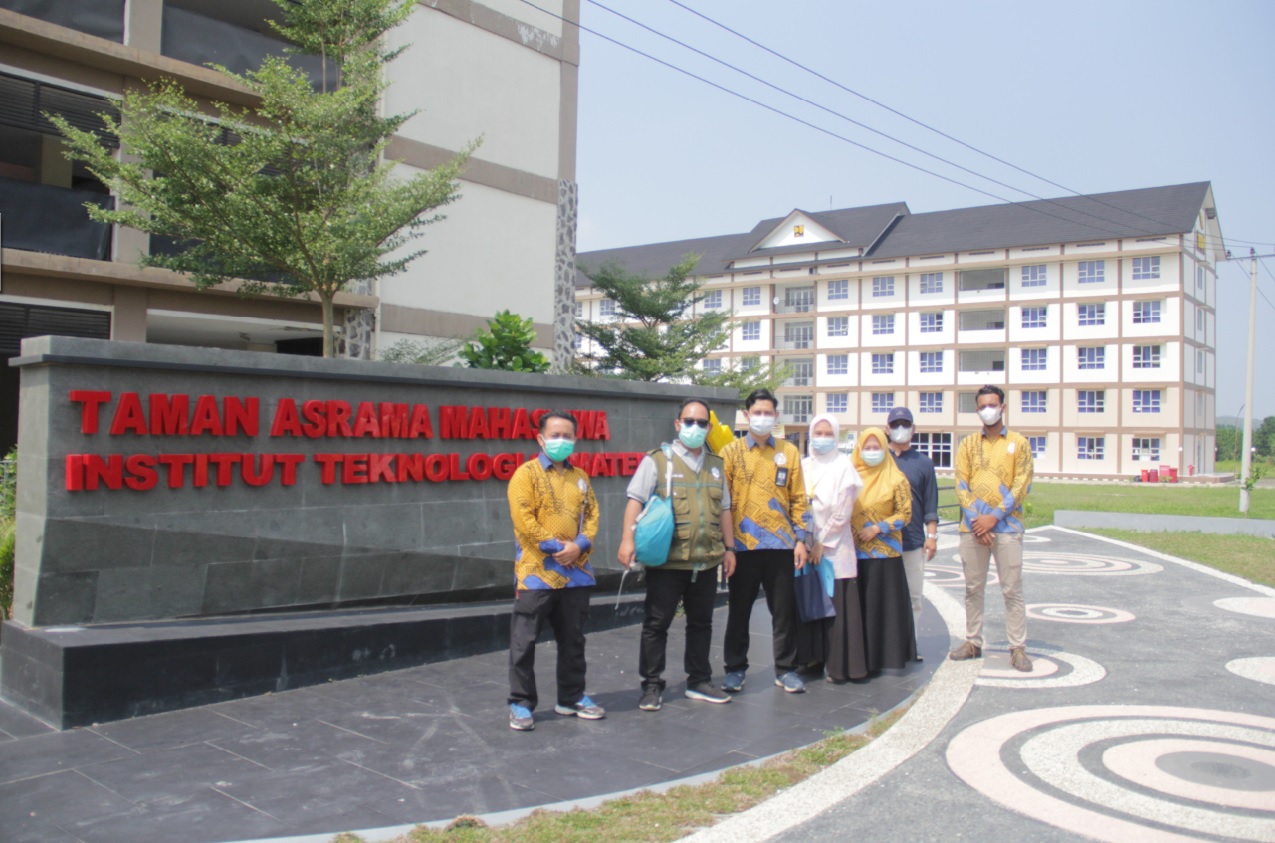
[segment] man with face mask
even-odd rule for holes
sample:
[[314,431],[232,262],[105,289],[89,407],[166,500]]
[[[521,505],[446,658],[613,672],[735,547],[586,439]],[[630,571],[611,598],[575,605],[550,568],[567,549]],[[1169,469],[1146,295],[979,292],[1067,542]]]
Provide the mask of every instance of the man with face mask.
[[[887,419],[889,446],[896,463],[909,482],[912,499],[912,516],[902,533],[902,556],[909,589],[914,620],[914,629],[918,627],[922,610],[922,598],[925,564],[935,556],[937,544],[938,504],[937,481],[934,464],[929,457],[912,447],[911,443],[915,430],[913,415],[907,407],[895,407],[889,413]],[[918,650],[917,659],[922,660]]]
[[989,558],[994,557],[1006,607],[1006,627],[1013,668],[1028,673],[1033,668],[1026,654],[1026,614],[1021,582],[1022,566],[1023,504],[1030,491],[1033,472],[1033,458],[1026,438],[1008,430],[1003,420],[1004,391],[989,384],[976,393],[977,411],[983,426],[979,432],[966,436],[960,443],[955,460],[958,500],[962,513],[960,529],[960,552],[966,583],[967,640],[949,653],[953,661],[981,657],[984,597]]
[[723,705],[732,699],[712,684],[710,653],[718,564],[729,578],[734,572],[735,562],[729,495],[721,458],[704,447],[710,423],[710,409],[702,399],[688,399],[682,403],[673,421],[676,440],[651,452],[641,461],[630,483],[618,559],[627,569],[637,564],[633,528],[650,495],[670,496],[675,518],[675,529],[667,563],[646,569],[645,617],[642,629],[638,667],[643,686],[638,708],[644,711],[660,711],[666,683],[662,677],[666,662],[667,634],[681,602],[686,620],[684,667],[687,674],[686,698]]
[[606,714],[585,692],[586,661],[584,627],[595,580],[588,559],[599,524],[598,505],[587,474],[567,461],[574,451],[577,421],[568,413],[553,410],[540,416],[538,442],[543,451],[536,459],[523,463],[512,475],[507,491],[517,548],[515,559],[516,592],[511,622],[509,671],[510,691],[508,699],[510,728],[520,731],[534,730],[533,713],[538,701],[534,668],[536,640],[546,620],[551,625],[557,645],[557,714],[595,721]]
[[771,435],[776,421],[777,401],[772,393],[762,388],[750,394],[745,402],[750,432],[721,449],[732,500],[736,569],[729,581],[729,610],[724,642],[726,675],[722,689],[734,693],[743,690],[748,663],[749,621],[760,588],[764,588],[772,620],[775,685],[792,694],[806,690],[797,672],[797,615],[793,572],[806,564],[812,527],[799,450],[794,444]]

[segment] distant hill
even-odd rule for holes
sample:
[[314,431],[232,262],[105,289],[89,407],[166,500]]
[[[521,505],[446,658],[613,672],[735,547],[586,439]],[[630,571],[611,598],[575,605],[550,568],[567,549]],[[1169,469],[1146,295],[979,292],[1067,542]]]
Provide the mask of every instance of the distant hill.
[[1215,427],[1229,427],[1238,428],[1242,426],[1243,418],[1236,416],[1215,416]]

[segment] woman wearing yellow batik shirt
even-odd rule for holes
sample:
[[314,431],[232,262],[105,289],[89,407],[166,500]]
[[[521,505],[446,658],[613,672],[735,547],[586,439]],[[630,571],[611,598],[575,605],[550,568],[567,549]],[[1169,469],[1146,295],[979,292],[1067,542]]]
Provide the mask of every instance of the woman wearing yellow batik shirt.
[[916,657],[911,600],[902,559],[902,530],[911,519],[911,489],[905,476],[885,450],[886,435],[879,427],[869,427],[860,434],[853,457],[854,464],[864,485],[855,502],[851,523],[855,534],[859,593],[862,608],[867,667],[870,674],[885,668],[901,668]]

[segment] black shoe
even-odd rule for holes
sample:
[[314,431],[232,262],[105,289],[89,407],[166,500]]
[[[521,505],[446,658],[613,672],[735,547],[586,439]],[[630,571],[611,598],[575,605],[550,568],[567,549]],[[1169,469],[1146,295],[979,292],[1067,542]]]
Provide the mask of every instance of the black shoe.
[[639,702],[639,709],[643,711],[655,712],[661,710],[662,706],[662,691],[658,688],[653,687],[644,689],[644,690]]

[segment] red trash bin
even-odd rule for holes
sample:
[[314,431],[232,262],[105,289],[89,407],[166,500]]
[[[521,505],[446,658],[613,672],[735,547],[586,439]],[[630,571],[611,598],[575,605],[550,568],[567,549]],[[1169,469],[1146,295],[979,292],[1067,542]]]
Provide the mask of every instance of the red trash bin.
[[1149,469],[1141,469],[1141,482],[1151,482],[1150,471]]
[[1148,482],[1155,483],[1159,482],[1158,470],[1154,469],[1146,470],[1148,477]]
[[1169,482],[1174,483],[1178,483],[1178,471],[1176,467],[1169,467]]

